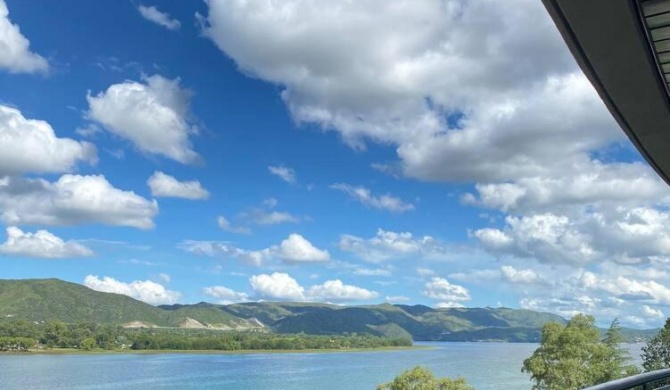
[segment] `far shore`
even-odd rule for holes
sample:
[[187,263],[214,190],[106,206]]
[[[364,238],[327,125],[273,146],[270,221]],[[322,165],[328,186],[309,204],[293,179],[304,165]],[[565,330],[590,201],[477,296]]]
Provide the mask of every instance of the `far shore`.
[[290,354],[303,353],[346,353],[369,352],[397,351],[410,350],[422,350],[434,348],[430,346],[398,346],[396,347],[351,348],[329,349],[303,349],[269,350],[262,349],[254,350],[167,350],[138,350],[126,349],[108,350],[102,349],[84,350],[72,348],[30,349],[24,352],[0,352],[0,356],[3,355],[104,355],[108,354],[112,355],[129,354],[220,354],[230,355],[233,354],[282,354],[286,353]]

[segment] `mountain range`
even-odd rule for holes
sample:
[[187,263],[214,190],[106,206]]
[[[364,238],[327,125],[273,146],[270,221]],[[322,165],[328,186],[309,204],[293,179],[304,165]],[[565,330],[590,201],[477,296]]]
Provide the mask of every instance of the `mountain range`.
[[[385,304],[361,306],[342,306],[323,303],[285,302],[251,302],[222,305],[202,302],[198,304],[153,306],[124,295],[94,291],[82,285],[55,279],[26,279],[22,280],[0,280],[0,321],[23,319],[36,322],[58,320],[69,323],[93,322],[133,327],[205,328],[227,330],[269,330],[281,333],[329,334],[366,333],[381,336],[404,337],[419,341],[488,341],[539,342],[543,324],[551,321],[565,323],[565,319],[555,314],[508,308],[433,308],[421,305],[399,305]],[[655,334],[657,330],[644,330],[624,329],[624,335],[630,340],[643,339]]]

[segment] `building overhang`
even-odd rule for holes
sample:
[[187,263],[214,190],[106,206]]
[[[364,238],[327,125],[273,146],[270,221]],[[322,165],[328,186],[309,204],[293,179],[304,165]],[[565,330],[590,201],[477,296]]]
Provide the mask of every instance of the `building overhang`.
[[670,0],[542,0],[545,6],[583,72],[593,85],[615,119],[651,167],[670,185],[670,95],[668,85],[670,78]]

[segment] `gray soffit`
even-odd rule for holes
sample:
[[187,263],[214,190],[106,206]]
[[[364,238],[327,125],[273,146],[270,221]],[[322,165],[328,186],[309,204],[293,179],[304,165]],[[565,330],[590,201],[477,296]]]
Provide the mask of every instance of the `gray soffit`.
[[658,174],[670,185],[670,97],[668,85],[670,78],[670,0],[541,0],[544,4],[582,70],[593,85],[611,113],[639,151]]

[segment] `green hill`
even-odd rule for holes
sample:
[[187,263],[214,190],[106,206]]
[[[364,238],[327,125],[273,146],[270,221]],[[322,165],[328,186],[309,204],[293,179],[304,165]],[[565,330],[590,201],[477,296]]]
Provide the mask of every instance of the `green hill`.
[[29,279],[27,280],[0,280],[0,316],[5,317],[9,316],[26,319],[32,321],[43,321],[55,319],[70,323],[77,322],[95,322],[120,324],[133,321],[141,321],[159,325],[165,325],[167,319],[162,310],[153,306],[123,295],[98,292],[79,284],[71,283],[56,279]]
[[[541,326],[550,321],[565,323],[565,319],[554,314],[507,308],[447,308],[437,309],[421,305],[395,305],[387,304],[360,306],[341,306],[321,303],[255,302],[221,305],[202,302],[197,304],[153,306],[123,295],[98,292],[81,285],[54,279],[0,280],[0,321],[23,319],[40,322],[55,319],[70,323],[89,322],[120,325],[223,329],[262,329],[285,333],[300,333],[330,335],[353,333],[397,337],[410,337],[416,340],[471,341],[493,341],[539,342]],[[656,330],[621,329],[628,340],[637,341],[645,339],[655,334]]]
[[186,305],[168,310],[145,303],[123,295],[95,291],[79,284],[67,282],[57,279],[27,279],[25,280],[0,280],[0,319],[23,319],[40,322],[56,319],[68,323],[88,322],[121,325],[132,323],[150,326],[179,327],[210,327],[233,328],[258,327],[259,325],[229,314],[214,305],[210,306]]
[[349,333],[367,333],[383,336],[409,335],[415,340],[442,340],[477,341],[484,340],[539,341],[540,329],[545,322],[554,321],[562,323],[566,322],[562,317],[548,313],[540,313],[532,311],[503,308],[463,308],[435,309],[421,305],[412,306],[383,304],[379,305],[350,307],[307,303],[264,303],[242,303],[223,307],[223,309],[237,316],[258,319],[275,330],[282,333],[336,334]]

